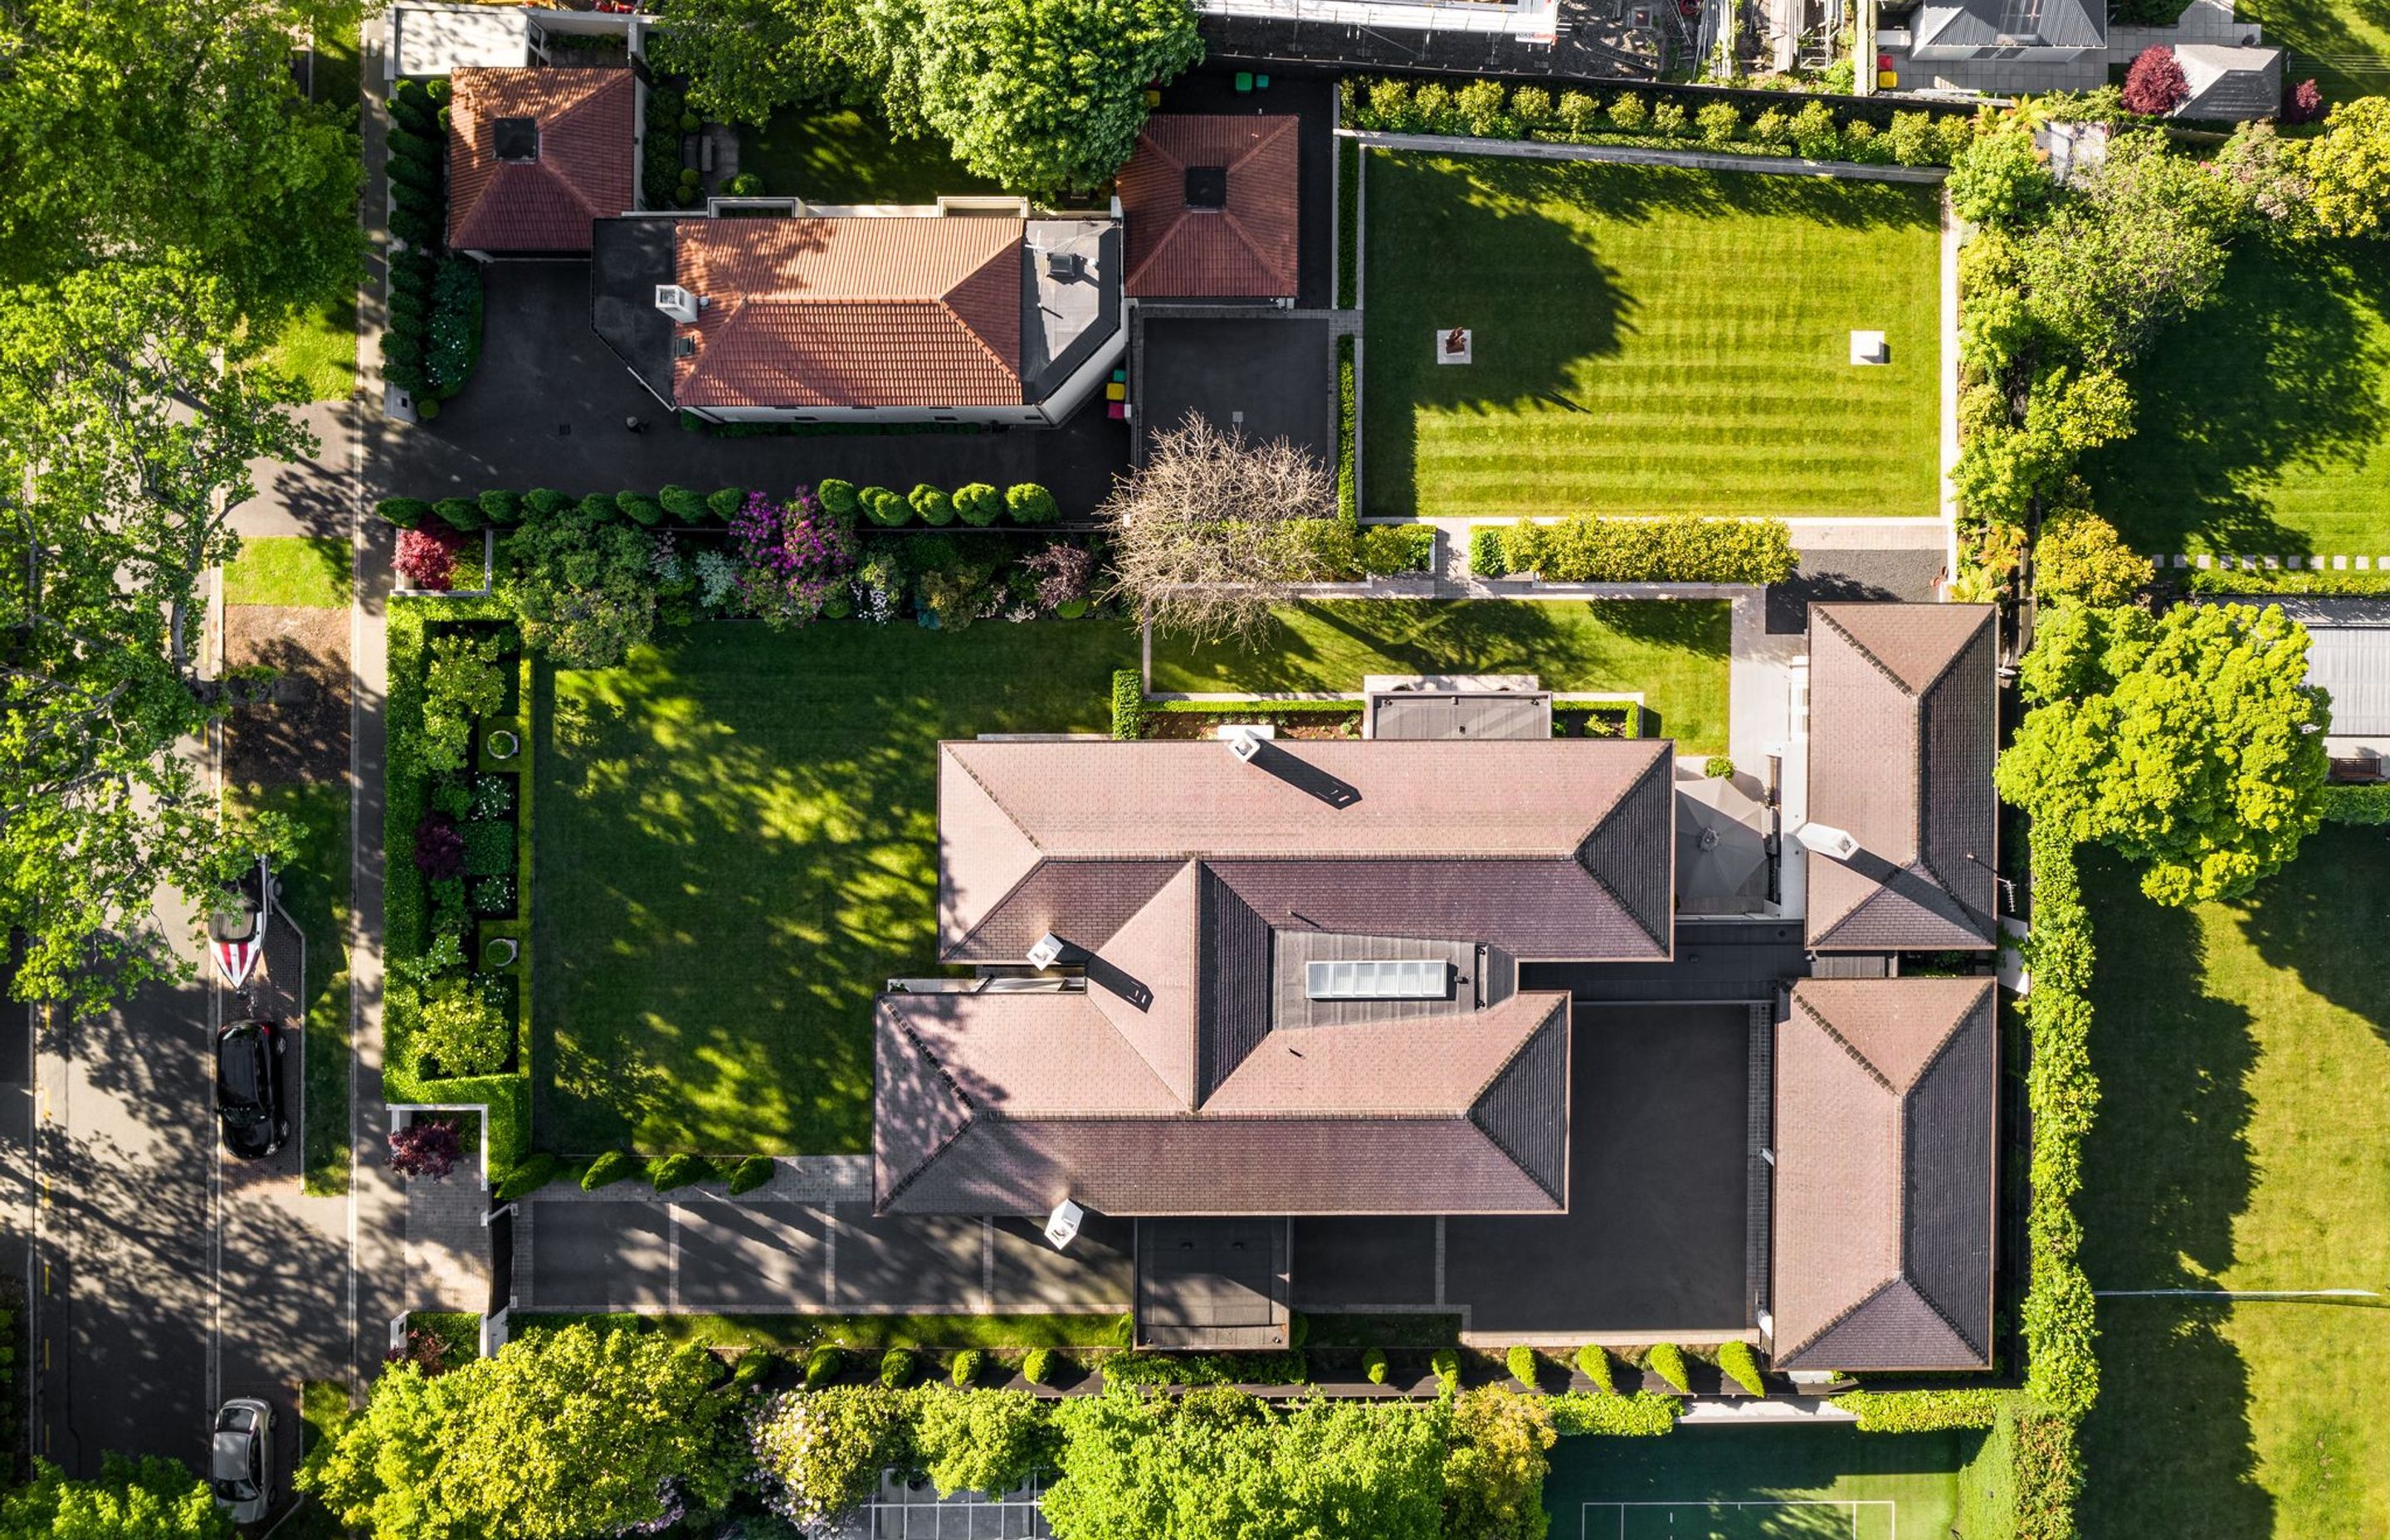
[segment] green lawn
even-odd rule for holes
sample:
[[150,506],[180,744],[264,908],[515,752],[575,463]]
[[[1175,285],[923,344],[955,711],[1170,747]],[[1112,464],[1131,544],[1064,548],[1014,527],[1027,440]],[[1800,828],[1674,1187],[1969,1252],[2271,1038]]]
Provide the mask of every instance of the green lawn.
[[944,144],[934,138],[898,138],[877,114],[803,105],[782,108],[765,127],[739,126],[739,170],[761,174],[766,194],[798,197],[816,203],[927,204],[939,196],[990,195],[1003,191],[994,182],[974,174],[954,160]]
[[2280,250],[2255,240],[2233,252],[2221,290],[2208,308],[2169,328],[2130,375],[2137,404],[2135,434],[2085,460],[2097,505],[2146,553],[2390,555],[2390,250],[2378,243],[2320,243]]
[[[1366,170],[1363,425],[1365,512],[1459,518],[1567,512],[1933,516],[1938,512],[1939,238],[1936,191],[1923,186],[1600,164],[1373,153]],[[1848,364],[1849,330],[1886,332],[1892,362],[1881,367]],[[1434,361],[1434,334],[1456,326],[1472,329],[1472,364],[1448,367]]]
[[235,800],[248,810],[275,812],[291,820],[299,831],[298,850],[276,868],[282,886],[281,905],[307,939],[306,1009],[302,1038],[304,1069],[302,1125],[302,1190],[312,1196],[340,1196],[349,1191],[351,1153],[349,1118],[349,982],[346,942],[350,917],[350,793],[345,784],[282,784],[241,789]]
[[[2139,898],[2128,874],[2096,863],[2086,878],[2099,944],[2092,1046],[2103,1100],[2085,1161],[2085,1264],[2095,1289],[2390,1289],[2390,975],[2380,944],[2390,905],[2390,866],[2379,830],[2328,827],[2289,868],[2241,904],[2165,911]],[[2099,1305],[2101,1398],[2084,1432],[2090,1481],[2082,1513],[2086,1536],[2134,1534],[2193,1540],[2390,1534],[2390,1426],[2380,1410],[2390,1370],[2390,1308],[2371,1304],[2104,1298]]]
[[[345,401],[353,391],[357,371],[355,283],[334,302],[296,314],[266,346],[267,365],[302,380],[312,402]],[[349,109],[353,126],[361,103],[361,63],[356,24],[351,23],[319,40],[313,60],[312,100]]]
[[1358,691],[1368,674],[1536,673],[1547,688],[1573,691],[1641,691],[1659,721],[1649,732],[1676,738],[1683,753],[1722,752],[1727,746],[1729,610],[1723,601],[1375,601],[1311,602],[1287,608],[1259,648],[1250,651],[1228,643],[1201,648],[1162,633],[1155,636],[1152,687],[1161,691],[1227,692]]
[[2300,57],[2285,59],[2284,85],[2314,77],[2328,102],[2390,92],[2390,5],[2384,0],[2237,0],[2234,14],[2238,19],[2262,23],[2265,43],[2284,47]]
[[758,624],[697,626],[670,649],[644,649],[612,671],[539,671],[533,1069],[536,1146],[573,1154],[634,1143],[642,1151],[837,1153],[867,1149],[870,1123],[872,1000],[889,977],[934,969],[935,741],[992,731],[1099,731],[1108,727],[1110,674],[1137,661],[1135,635],[1117,623],[1086,622],[979,625],[963,634],[853,622],[781,635]]
[[225,570],[225,602],[228,605],[245,605],[345,609],[351,604],[351,553],[348,542],[338,537],[251,537],[244,539],[236,558]]
[[1982,1434],[1887,1435],[1830,1424],[1715,1428],[1685,1427],[1659,1438],[1570,1437],[1554,1446],[1544,1494],[1552,1540],[1870,1540],[1964,1534],[1970,1540],[1985,1531],[1954,1528],[1962,1512],[1960,1474],[1983,1442]]

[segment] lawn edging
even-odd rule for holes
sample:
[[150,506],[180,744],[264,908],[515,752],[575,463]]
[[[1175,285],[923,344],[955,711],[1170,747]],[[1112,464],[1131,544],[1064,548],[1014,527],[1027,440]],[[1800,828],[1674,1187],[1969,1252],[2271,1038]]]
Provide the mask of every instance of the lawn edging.
[[1571,144],[1459,135],[1409,133],[1363,129],[1339,129],[1340,135],[1352,135],[1368,148],[1442,154],[1492,156],[1560,161],[1574,160],[1632,165],[1937,186],[1948,177],[1947,168],[1867,164],[1844,160],[1814,160],[1763,152],[1742,153],[1620,145]]

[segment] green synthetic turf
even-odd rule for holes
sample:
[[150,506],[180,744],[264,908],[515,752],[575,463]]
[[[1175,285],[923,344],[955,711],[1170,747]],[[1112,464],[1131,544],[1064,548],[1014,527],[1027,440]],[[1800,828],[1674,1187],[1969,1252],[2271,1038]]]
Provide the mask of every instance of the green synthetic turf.
[[539,1148],[572,1154],[630,1145],[644,1152],[836,1153],[867,1149],[871,1124],[871,1003],[890,977],[934,972],[936,740],[987,732],[1106,730],[1111,671],[1137,662],[1135,634],[1114,622],[983,623],[961,633],[848,622],[782,634],[760,624],[703,624],[610,671],[539,671],[539,829],[535,843],[534,1135]]
[[1646,735],[1675,737],[1684,753],[1722,752],[1728,735],[1729,610],[1721,601],[1316,601],[1285,608],[1257,649],[1227,643],[1198,647],[1165,634],[1154,638],[1152,686],[1161,692],[1357,692],[1367,674],[1534,673],[1547,688],[1566,691],[1642,692],[1657,719]]
[[1551,1540],[1889,1540],[1897,1535],[1942,1537],[1949,1534],[1960,1509],[1960,1474],[1983,1442],[1981,1433],[1861,1434],[1846,1424],[1682,1428],[1661,1438],[1570,1437],[1554,1446],[1544,1494]]
[[[2102,1097],[2084,1161],[2084,1264],[2095,1290],[2390,1290],[2390,1163],[2384,1160],[2383,1130],[2390,1129],[2390,970],[2382,964],[2382,933],[2390,918],[2390,862],[2379,829],[2326,826],[2289,867],[2239,903],[2165,910],[2143,899],[2121,865],[2096,860],[2085,871],[2097,945],[2091,1053]],[[2324,1303],[2175,1298],[2101,1299],[2101,1395],[2083,1431],[2090,1483],[2081,1509],[2085,1535],[2132,1534],[2204,1540],[2390,1534],[2390,1427],[2378,1411],[2390,1373],[2390,1311],[2380,1299]]]
[[[1933,516],[1939,512],[1940,263],[1936,194],[1931,187],[1668,168],[1374,153],[1367,158],[1362,440],[1365,512],[1423,517],[1492,517],[1567,512]],[[1892,362],[1880,367],[1849,364],[1850,330],[1883,330]],[[1471,364],[1437,364],[1433,338],[1455,326],[1472,329]]]
[[2390,247],[2378,242],[2317,243],[2280,248],[2254,239],[2233,251],[2218,293],[2204,310],[2172,324],[2127,376],[2137,404],[2134,435],[2085,459],[2098,507],[2144,553],[2390,555]]

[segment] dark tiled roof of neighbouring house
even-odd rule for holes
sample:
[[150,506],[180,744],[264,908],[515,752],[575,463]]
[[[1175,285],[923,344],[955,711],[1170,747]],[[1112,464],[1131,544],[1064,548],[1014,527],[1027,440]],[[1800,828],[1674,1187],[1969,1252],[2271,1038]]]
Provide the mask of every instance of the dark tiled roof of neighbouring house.
[[1997,646],[1993,612],[1988,607],[1926,604],[1834,604],[1810,607],[1808,821],[1850,831],[1862,849],[1847,863],[1813,852],[1807,856],[1807,942],[1813,948],[1882,951],[1990,947],[1994,943],[1996,801],[1991,776],[1997,747]]
[[1296,295],[1299,244],[1299,122],[1295,116],[1175,114],[1151,118],[1118,183],[1128,242],[1125,289],[1138,298],[1283,298]]
[[2001,58],[2021,47],[2076,50],[2106,47],[2107,6],[2093,0],[1933,0],[1919,10],[1911,28],[1915,50],[1972,49],[1977,58]]
[[[1547,740],[1450,743],[1315,742],[1274,746],[1249,765],[1216,742],[941,744],[939,927],[946,961],[1012,961],[1049,930],[1085,956],[1084,993],[890,995],[880,1002],[875,1168],[879,1205],[892,1212],[1041,1213],[1064,1196],[1111,1213],[1552,1212],[1565,1203],[1569,1005],[1564,995],[1514,992],[1514,956],[1656,960],[1671,955],[1671,744]],[[1448,997],[1279,1008],[1307,960],[1416,956],[1443,959]]]
[[1016,406],[1025,399],[1022,371],[1026,221],[1001,217],[854,216],[681,220],[676,230],[678,283],[707,302],[697,322],[675,329],[692,350],[675,361],[674,400],[680,405],[704,407]]
[[2194,121],[2236,122],[2270,118],[2282,107],[2281,51],[2276,48],[2208,44],[2175,45],[2174,54],[2184,73],[2189,95],[2173,116]]
[[1998,1070],[1993,982],[1987,979],[1803,980],[1777,1030],[1771,1310],[1777,1367],[1845,1371],[1981,1368],[1990,1363]]
[[448,240],[456,250],[498,252],[588,251],[594,221],[622,214],[633,206],[635,81],[628,70],[575,68],[468,69],[455,71],[450,112]]

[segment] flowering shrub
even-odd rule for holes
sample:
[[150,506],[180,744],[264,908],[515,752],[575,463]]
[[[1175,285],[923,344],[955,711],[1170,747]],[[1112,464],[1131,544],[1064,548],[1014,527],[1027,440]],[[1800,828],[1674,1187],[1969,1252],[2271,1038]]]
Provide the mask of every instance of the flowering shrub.
[[729,613],[739,599],[740,574],[739,567],[726,554],[715,549],[707,549],[699,553],[694,561],[698,597],[701,606],[710,611]]
[[390,1135],[390,1166],[403,1176],[442,1180],[450,1175],[463,1155],[457,1125],[447,1120],[416,1121]]
[[886,623],[897,614],[904,599],[906,581],[901,566],[890,556],[875,555],[865,559],[858,569],[854,581],[854,613],[866,620],[878,623]]
[[826,597],[842,585],[855,565],[852,535],[825,512],[810,488],[800,487],[787,503],[775,504],[762,493],[752,494],[730,525],[731,543],[743,563],[738,590],[749,610],[776,626],[807,623],[821,615]]
[[809,1392],[784,1392],[764,1401],[750,1421],[751,1444],[770,1508],[794,1523],[809,1527],[850,1509],[872,1495],[883,1468],[905,1464],[911,1457],[911,1410],[906,1394],[870,1386]]
[[394,567],[408,587],[446,592],[452,585],[456,558],[468,537],[442,525],[430,528],[404,529],[399,533]]

